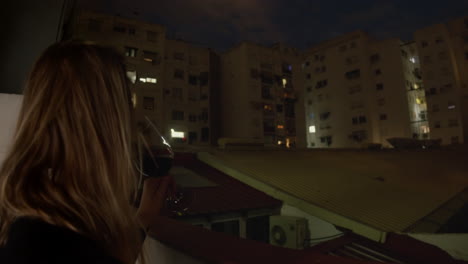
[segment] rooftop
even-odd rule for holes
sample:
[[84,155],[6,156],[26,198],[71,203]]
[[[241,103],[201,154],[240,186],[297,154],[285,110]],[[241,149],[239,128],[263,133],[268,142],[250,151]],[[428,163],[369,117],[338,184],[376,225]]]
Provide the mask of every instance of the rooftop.
[[[402,232],[444,205],[468,186],[468,178],[465,173],[468,168],[467,153],[448,151],[384,151],[378,152],[350,150],[336,151],[318,150],[316,151],[215,151],[199,154],[200,159],[236,178],[276,198],[292,203],[306,211],[336,225],[345,227],[378,241],[385,241],[385,232]],[[452,210],[451,214],[455,214],[457,210]]]

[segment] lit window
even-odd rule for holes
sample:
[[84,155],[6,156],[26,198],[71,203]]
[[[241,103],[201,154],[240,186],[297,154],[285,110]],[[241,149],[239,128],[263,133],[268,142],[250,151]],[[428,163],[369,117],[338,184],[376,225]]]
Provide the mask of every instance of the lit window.
[[448,109],[451,110],[452,110],[456,108],[455,104],[451,103],[448,104]]
[[309,133],[315,133],[316,132],[316,128],[313,124],[312,126],[309,126]]
[[287,79],[285,78],[283,78],[282,81],[283,88],[286,88],[287,83]]
[[146,80],[146,82],[152,83],[156,84],[157,83],[157,79],[155,78],[151,78],[147,77]]
[[146,83],[146,78],[139,78],[139,81],[145,83]]
[[128,71],[127,70],[126,75],[133,84],[136,82],[136,71]]
[[416,98],[416,103],[418,104],[422,104],[423,102],[423,100],[419,98]]
[[416,63],[416,58],[415,57],[411,57],[409,60],[411,61],[409,62]]
[[185,133],[180,131],[176,131],[173,129],[171,129],[171,137],[174,138],[185,138]]
[[419,89],[419,85],[415,83],[414,86],[413,84],[414,89]]
[[129,47],[125,47],[125,56],[130,57],[136,57],[137,55],[137,48]]
[[278,145],[282,145],[283,143],[280,139],[277,143]]
[[278,125],[277,128],[280,129],[284,129],[284,126],[282,125]]

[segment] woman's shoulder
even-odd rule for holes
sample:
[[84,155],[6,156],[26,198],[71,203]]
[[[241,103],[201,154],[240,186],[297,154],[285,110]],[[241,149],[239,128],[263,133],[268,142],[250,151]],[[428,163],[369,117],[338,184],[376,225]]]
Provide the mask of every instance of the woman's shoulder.
[[99,247],[95,241],[64,227],[55,226],[35,218],[18,218],[11,226],[8,235],[8,241],[0,250],[0,263],[16,264],[39,263],[85,263],[120,264],[117,260],[107,255],[105,251]]

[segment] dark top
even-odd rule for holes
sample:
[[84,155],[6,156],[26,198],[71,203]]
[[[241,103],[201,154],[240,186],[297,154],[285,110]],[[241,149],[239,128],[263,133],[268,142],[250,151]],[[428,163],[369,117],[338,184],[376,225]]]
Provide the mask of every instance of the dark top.
[[27,218],[20,218],[13,223],[9,231],[8,241],[4,247],[0,248],[0,263],[5,264],[23,264],[36,263],[61,264],[65,263],[70,264],[83,264],[87,263],[94,264],[121,264],[120,262],[107,254],[103,249],[98,246],[96,242],[73,231],[62,227],[54,226],[37,219]]

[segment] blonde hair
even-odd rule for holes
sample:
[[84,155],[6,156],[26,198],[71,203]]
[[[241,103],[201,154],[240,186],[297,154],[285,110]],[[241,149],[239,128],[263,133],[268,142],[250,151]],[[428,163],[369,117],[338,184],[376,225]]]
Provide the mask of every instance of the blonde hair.
[[123,58],[112,49],[92,44],[71,41],[52,45],[41,56],[35,64],[27,82],[13,145],[4,162],[0,172],[0,245],[6,242],[8,228],[17,217],[26,216],[37,217],[52,224],[72,229],[96,241],[111,255],[126,263],[134,262],[140,250],[138,227],[134,208],[130,205],[135,191],[136,177],[132,167],[133,161],[131,142],[132,136],[132,121],[131,92],[127,81]]

